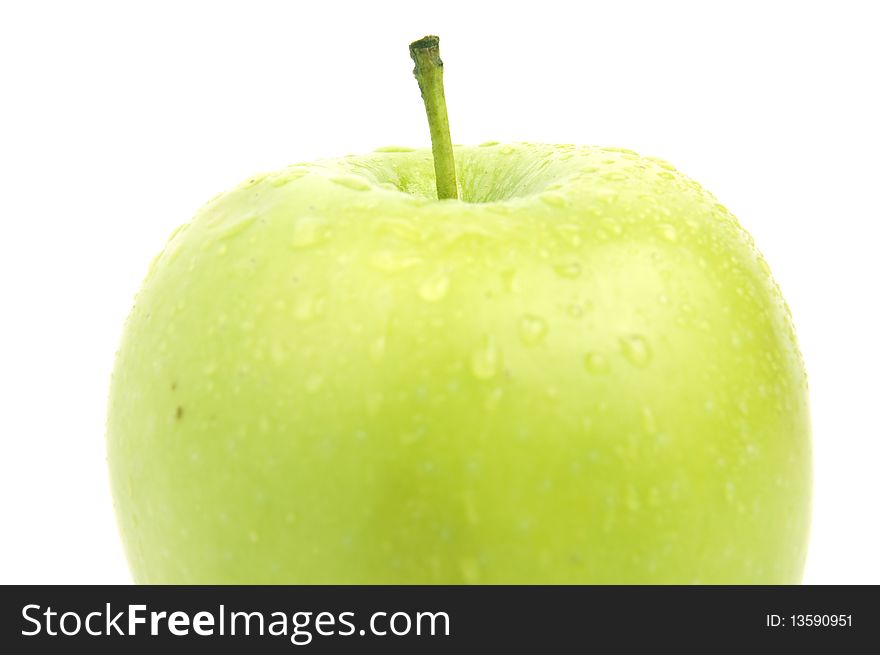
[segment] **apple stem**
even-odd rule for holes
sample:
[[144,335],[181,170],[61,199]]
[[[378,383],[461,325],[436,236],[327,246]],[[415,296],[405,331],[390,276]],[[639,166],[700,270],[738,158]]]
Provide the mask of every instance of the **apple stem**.
[[439,36],[426,36],[410,44],[410,54],[415,64],[413,73],[418,83],[425,106],[430,130],[438,199],[458,199],[458,193],[455,166],[443,82],[443,64],[439,54]]

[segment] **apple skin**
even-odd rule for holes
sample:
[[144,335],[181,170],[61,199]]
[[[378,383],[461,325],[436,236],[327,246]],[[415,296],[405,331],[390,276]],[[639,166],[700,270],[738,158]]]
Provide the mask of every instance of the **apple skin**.
[[140,583],[797,583],[801,579],[809,531],[811,466],[807,381],[786,304],[751,238],[713,196],[665,162],[620,149],[527,144],[455,148],[463,201],[436,201],[430,150],[385,149],[368,155],[294,166],[254,178],[213,200],[173,235],[151,267],[125,327],[111,385],[108,425],[109,467],[118,522],[134,578]]

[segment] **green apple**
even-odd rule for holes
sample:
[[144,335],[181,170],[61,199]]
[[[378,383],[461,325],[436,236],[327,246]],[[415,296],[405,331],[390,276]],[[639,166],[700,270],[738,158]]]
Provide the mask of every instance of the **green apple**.
[[491,143],[453,149],[460,199],[438,200],[432,151],[395,148],[262,174],[211,201],[174,235],[152,265],[127,322],[111,386],[108,426],[109,465],[119,525],[134,578],[151,583],[797,583],[801,578],[808,537],[811,469],[807,382],[787,307],[751,237],[713,196],[664,161],[621,149]]

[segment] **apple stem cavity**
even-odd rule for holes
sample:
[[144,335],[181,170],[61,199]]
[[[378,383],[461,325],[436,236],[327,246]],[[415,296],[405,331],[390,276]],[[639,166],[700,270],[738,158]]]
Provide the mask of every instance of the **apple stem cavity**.
[[443,65],[439,51],[439,36],[426,36],[410,44],[410,54],[415,64],[414,73],[424,102],[428,120],[432,145],[438,199],[458,199],[458,193],[454,157],[447,112],[443,81]]

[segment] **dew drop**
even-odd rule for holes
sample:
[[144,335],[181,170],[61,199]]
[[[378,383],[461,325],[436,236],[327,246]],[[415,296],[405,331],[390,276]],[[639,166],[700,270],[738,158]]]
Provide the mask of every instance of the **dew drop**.
[[294,315],[297,320],[305,322],[313,319],[319,316],[323,313],[324,300],[320,297],[311,295],[303,295],[298,298],[294,307]]
[[571,279],[579,277],[582,272],[582,267],[580,263],[576,262],[563,262],[565,263],[560,263],[554,266],[554,269],[559,276]]
[[572,247],[578,247],[582,245],[583,241],[580,226],[572,224],[563,224],[556,226],[556,230],[565,242]]
[[561,194],[553,192],[544,192],[539,195],[539,199],[544,203],[552,207],[564,207],[568,204],[566,198]]
[[547,332],[547,324],[541,317],[530,314],[523,316],[520,322],[520,335],[523,343],[530,346],[540,343],[544,338]]
[[731,503],[735,502],[736,496],[736,488],[734,483],[728,481],[725,485],[725,498],[726,502]]
[[642,409],[642,427],[648,435],[655,435],[657,432],[656,420],[653,412],[651,408],[645,405]]
[[419,288],[419,294],[421,298],[427,302],[437,302],[441,300],[446,296],[449,286],[449,277],[443,273],[438,273],[424,281]]
[[666,170],[670,171],[674,171],[675,167],[667,161],[661,158],[650,156],[645,158],[656,164],[660,167]]
[[339,176],[330,178],[330,181],[336,184],[355,191],[365,191],[370,189],[371,185],[364,179],[360,177],[350,176]]
[[600,375],[608,373],[610,368],[609,363],[606,357],[599,353],[589,353],[585,356],[584,363],[586,368],[591,374]]
[[637,489],[633,486],[629,486],[626,488],[625,499],[625,507],[631,512],[637,512],[642,507]]
[[658,226],[662,237],[668,241],[673,242],[677,241],[677,232],[674,226],[667,224],[662,224]]
[[375,227],[378,232],[406,241],[415,243],[422,240],[422,235],[418,227],[408,220],[400,218],[387,218],[377,222]]
[[247,180],[243,184],[242,182],[241,188],[249,188],[254,186],[258,184],[268,177],[269,173],[264,172],[253,176]]
[[423,436],[423,432],[419,430],[410,430],[401,433],[399,437],[400,444],[405,446],[409,446],[414,444],[418,442],[421,438]]
[[636,151],[626,148],[622,147],[610,146],[605,146],[600,149],[602,152],[617,153],[624,155],[634,156],[638,157],[638,153]]
[[270,354],[271,361],[277,366],[283,365],[287,358],[287,352],[283,345],[279,343],[274,343],[271,349]]
[[471,371],[476,378],[482,380],[487,380],[492,378],[497,374],[499,363],[499,354],[494,339],[490,336],[485,338],[483,343],[473,354],[471,360]]
[[370,260],[371,266],[380,271],[391,273],[398,272],[416,266],[421,263],[421,259],[414,255],[410,254],[391,251],[381,251],[373,255]]
[[492,412],[496,410],[500,404],[503,396],[503,388],[497,387],[487,393],[484,403],[484,407],[487,411]]
[[480,567],[478,561],[473,558],[464,558],[460,560],[459,564],[463,579],[468,584],[475,584],[479,582],[480,578]]
[[319,374],[310,375],[306,381],[306,391],[309,393],[316,393],[320,389],[324,382],[324,378]]
[[514,153],[514,148],[508,145],[504,145],[506,146],[502,146],[499,150],[499,153],[503,155],[509,155]]
[[499,144],[499,142],[494,140],[491,140],[480,143],[478,147],[489,147],[494,146]]
[[378,413],[384,401],[383,393],[376,391],[369,393],[366,397],[366,407],[369,415],[374,416]]
[[510,293],[517,293],[519,290],[519,279],[517,275],[517,271],[514,269],[507,269],[501,272],[501,276],[504,290]]
[[382,360],[384,356],[386,348],[386,339],[384,335],[378,337],[370,344],[369,351],[370,357],[374,362],[378,362]]
[[621,171],[613,171],[606,173],[602,176],[604,180],[614,182],[623,181],[628,178],[627,174]]
[[223,228],[218,235],[220,239],[228,239],[244,231],[254,223],[257,217],[257,214],[252,212],[243,216],[237,220],[224,224]]
[[394,153],[413,152],[414,149],[410,147],[395,145],[385,146],[376,148],[373,152],[382,153]]
[[644,367],[649,364],[652,355],[650,346],[644,337],[637,335],[631,335],[620,339],[621,351],[628,361],[639,367]]
[[270,178],[269,182],[272,187],[280,187],[299,179],[308,174],[308,170],[301,168],[294,168],[281,171]]
[[329,236],[329,228],[325,219],[317,217],[303,217],[297,221],[293,229],[293,236],[289,244],[294,248],[299,249],[307,248],[318,244],[326,240]]

